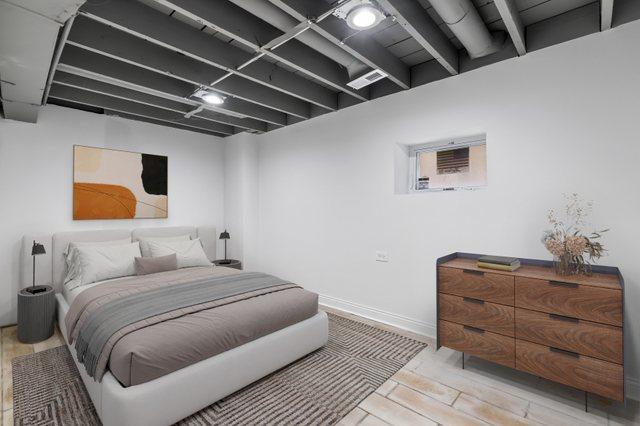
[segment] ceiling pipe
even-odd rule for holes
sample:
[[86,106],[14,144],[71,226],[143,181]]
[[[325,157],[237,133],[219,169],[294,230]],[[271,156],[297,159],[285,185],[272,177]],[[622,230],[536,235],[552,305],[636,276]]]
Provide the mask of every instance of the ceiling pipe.
[[[296,36],[297,40],[312,48],[320,53],[345,67],[350,77],[360,74],[364,71],[370,69],[365,64],[359,61],[342,49],[315,32],[311,31],[304,31]],[[229,0],[233,3],[242,8],[273,26],[286,33],[301,23],[296,19],[276,6],[265,0]]]
[[475,8],[471,0],[429,0],[434,9],[443,20],[465,48],[472,59],[478,58],[484,56],[494,53],[500,50],[507,36],[502,32],[491,34]]

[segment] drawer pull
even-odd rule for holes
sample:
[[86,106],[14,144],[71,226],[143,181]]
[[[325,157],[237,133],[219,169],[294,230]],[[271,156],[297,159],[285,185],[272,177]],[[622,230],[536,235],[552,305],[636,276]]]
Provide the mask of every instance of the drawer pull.
[[474,327],[466,325],[465,325],[462,327],[466,330],[481,334],[485,332],[484,330]]
[[581,357],[580,356],[578,353],[561,349],[553,347],[549,347],[550,351],[572,357],[577,358]]
[[484,275],[484,271],[480,271],[467,269],[464,269],[463,272],[468,274],[482,276]]
[[486,303],[483,300],[469,297],[463,297],[463,301],[471,303],[482,304]]
[[580,320],[577,318],[571,317],[555,314],[549,314],[549,318],[551,319],[564,321],[567,322],[579,323]]
[[576,283],[571,283],[559,281],[549,281],[549,284],[553,286],[563,287],[572,288],[577,288],[580,286]]

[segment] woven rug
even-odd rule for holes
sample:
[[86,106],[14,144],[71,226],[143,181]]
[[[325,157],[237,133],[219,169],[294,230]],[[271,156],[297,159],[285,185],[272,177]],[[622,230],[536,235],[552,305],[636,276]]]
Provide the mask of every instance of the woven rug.
[[[426,345],[405,337],[329,313],[329,341],[326,346],[187,418],[179,425],[264,425],[289,424],[328,425],[335,424],[402,367]],[[12,362],[13,373],[14,423],[18,425],[99,425],[100,423],[71,356],[66,346],[16,358]]]

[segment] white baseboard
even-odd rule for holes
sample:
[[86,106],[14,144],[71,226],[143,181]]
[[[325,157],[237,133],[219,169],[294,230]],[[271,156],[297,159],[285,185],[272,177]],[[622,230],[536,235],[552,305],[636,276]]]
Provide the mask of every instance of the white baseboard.
[[[378,309],[326,295],[319,295],[319,303],[328,307],[333,308],[386,324],[432,338],[436,338],[436,329],[435,325]],[[627,376],[625,379],[625,390],[627,398],[640,401],[640,380]]]
[[436,325],[389,312],[348,301],[330,296],[323,295],[319,295],[319,303],[328,307],[337,309],[379,322],[386,324],[432,338],[436,338]]
[[625,393],[627,398],[633,400],[640,401],[640,380],[627,376],[625,379]]

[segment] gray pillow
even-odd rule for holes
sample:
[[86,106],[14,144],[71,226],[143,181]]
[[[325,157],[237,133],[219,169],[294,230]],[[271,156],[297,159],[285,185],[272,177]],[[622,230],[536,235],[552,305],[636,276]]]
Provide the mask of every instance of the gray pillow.
[[135,270],[137,275],[144,275],[168,271],[174,270],[178,270],[177,260],[177,256],[175,253],[170,255],[155,257],[135,257]]

